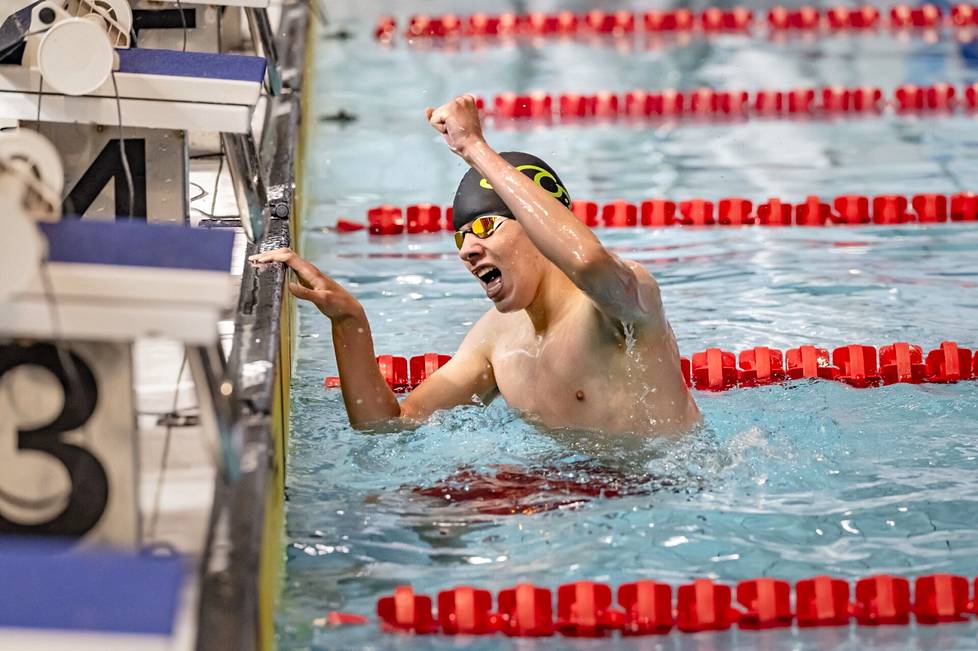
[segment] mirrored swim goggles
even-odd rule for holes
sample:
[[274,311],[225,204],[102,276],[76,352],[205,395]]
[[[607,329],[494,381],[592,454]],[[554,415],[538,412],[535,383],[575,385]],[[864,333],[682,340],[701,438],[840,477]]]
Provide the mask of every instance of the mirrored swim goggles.
[[481,239],[485,239],[492,235],[499,226],[505,220],[512,219],[511,217],[499,215],[489,215],[475,219],[470,224],[455,232],[454,236],[456,245],[459,250],[463,247],[465,235],[470,233]]

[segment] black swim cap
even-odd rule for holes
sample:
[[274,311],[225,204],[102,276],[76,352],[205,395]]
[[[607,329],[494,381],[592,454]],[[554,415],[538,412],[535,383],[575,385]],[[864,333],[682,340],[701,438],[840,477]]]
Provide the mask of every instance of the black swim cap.
[[[513,217],[513,213],[477,170],[471,167],[461,180],[453,202],[453,224],[456,230],[480,216],[487,215],[500,215]],[[571,207],[571,198],[554,170],[540,158],[523,152],[502,152],[500,156],[547,191],[567,207]]]

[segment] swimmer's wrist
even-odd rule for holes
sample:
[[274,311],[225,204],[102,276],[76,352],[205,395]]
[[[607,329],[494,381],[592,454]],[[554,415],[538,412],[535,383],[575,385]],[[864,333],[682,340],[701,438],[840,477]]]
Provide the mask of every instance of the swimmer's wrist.
[[474,138],[472,142],[467,144],[464,149],[458,153],[473,167],[481,171],[480,164],[486,160],[487,154],[495,153],[484,138]]
[[330,317],[332,323],[335,328],[361,328],[368,323],[364,309],[358,302],[348,309],[339,314],[335,314]]

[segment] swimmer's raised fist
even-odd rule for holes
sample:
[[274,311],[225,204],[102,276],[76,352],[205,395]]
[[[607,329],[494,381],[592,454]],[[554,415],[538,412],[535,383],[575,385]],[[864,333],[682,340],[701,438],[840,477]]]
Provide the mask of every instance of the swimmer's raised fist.
[[284,263],[294,271],[299,282],[289,282],[289,291],[298,298],[311,301],[325,315],[335,321],[350,318],[364,318],[363,308],[356,299],[338,283],[324,274],[315,266],[302,258],[290,248],[281,248],[252,255],[248,259],[254,266],[276,262]]
[[483,134],[475,97],[469,93],[455,98],[436,109],[430,107],[426,109],[426,115],[431,126],[442,133],[450,149],[467,161],[475,146],[485,142]]

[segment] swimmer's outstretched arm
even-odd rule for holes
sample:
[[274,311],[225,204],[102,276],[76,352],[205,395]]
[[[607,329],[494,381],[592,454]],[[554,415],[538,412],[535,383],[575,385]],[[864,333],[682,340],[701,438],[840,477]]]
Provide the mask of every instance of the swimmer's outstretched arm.
[[477,108],[473,95],[463,95],[436,109],[427,109],[426,114],[431,125],[443,134],[450,149],[483,175],[510,209],[536,247],[590,297],[602,312],[623,322],[642,322],[665,325],[658,285],[650,273],[637,263],[623,261],[605,248],[589,228],[548,191],[517,170],[488,145],[483,135]]
[[429,378],[400,404],[381,374],[376,361],[369,323],[362,306],[346,289],[287,247],[253,255],[248,260],[256,264],[279,262],[286,264],[295,272],[299,282],[289,282],[289,290],[295,297],[311,301],[331,321],[333,343],[341,380],[342,393],[351,425],[357,429],[374,428],[387,424],[410,425],[423,420],[435,410],[471,402],[474,395],[482,399],[490,398],[495,390],[495,381],[482,347],[478,323],[452,360]]
[[309,300],[331,321],[333,343],[340,375],[342,392],[350,423],[355,428],[371,427],[399,418],[400,409],[397,399],[383,377],[376,362],[369,324],[362,306],[347,290],[289,248],[282,248],[253,255],[248,260],[258,264],[277,262],[284,263],[294,271],[299,282],[289,282],[289,291],[298,298]]

